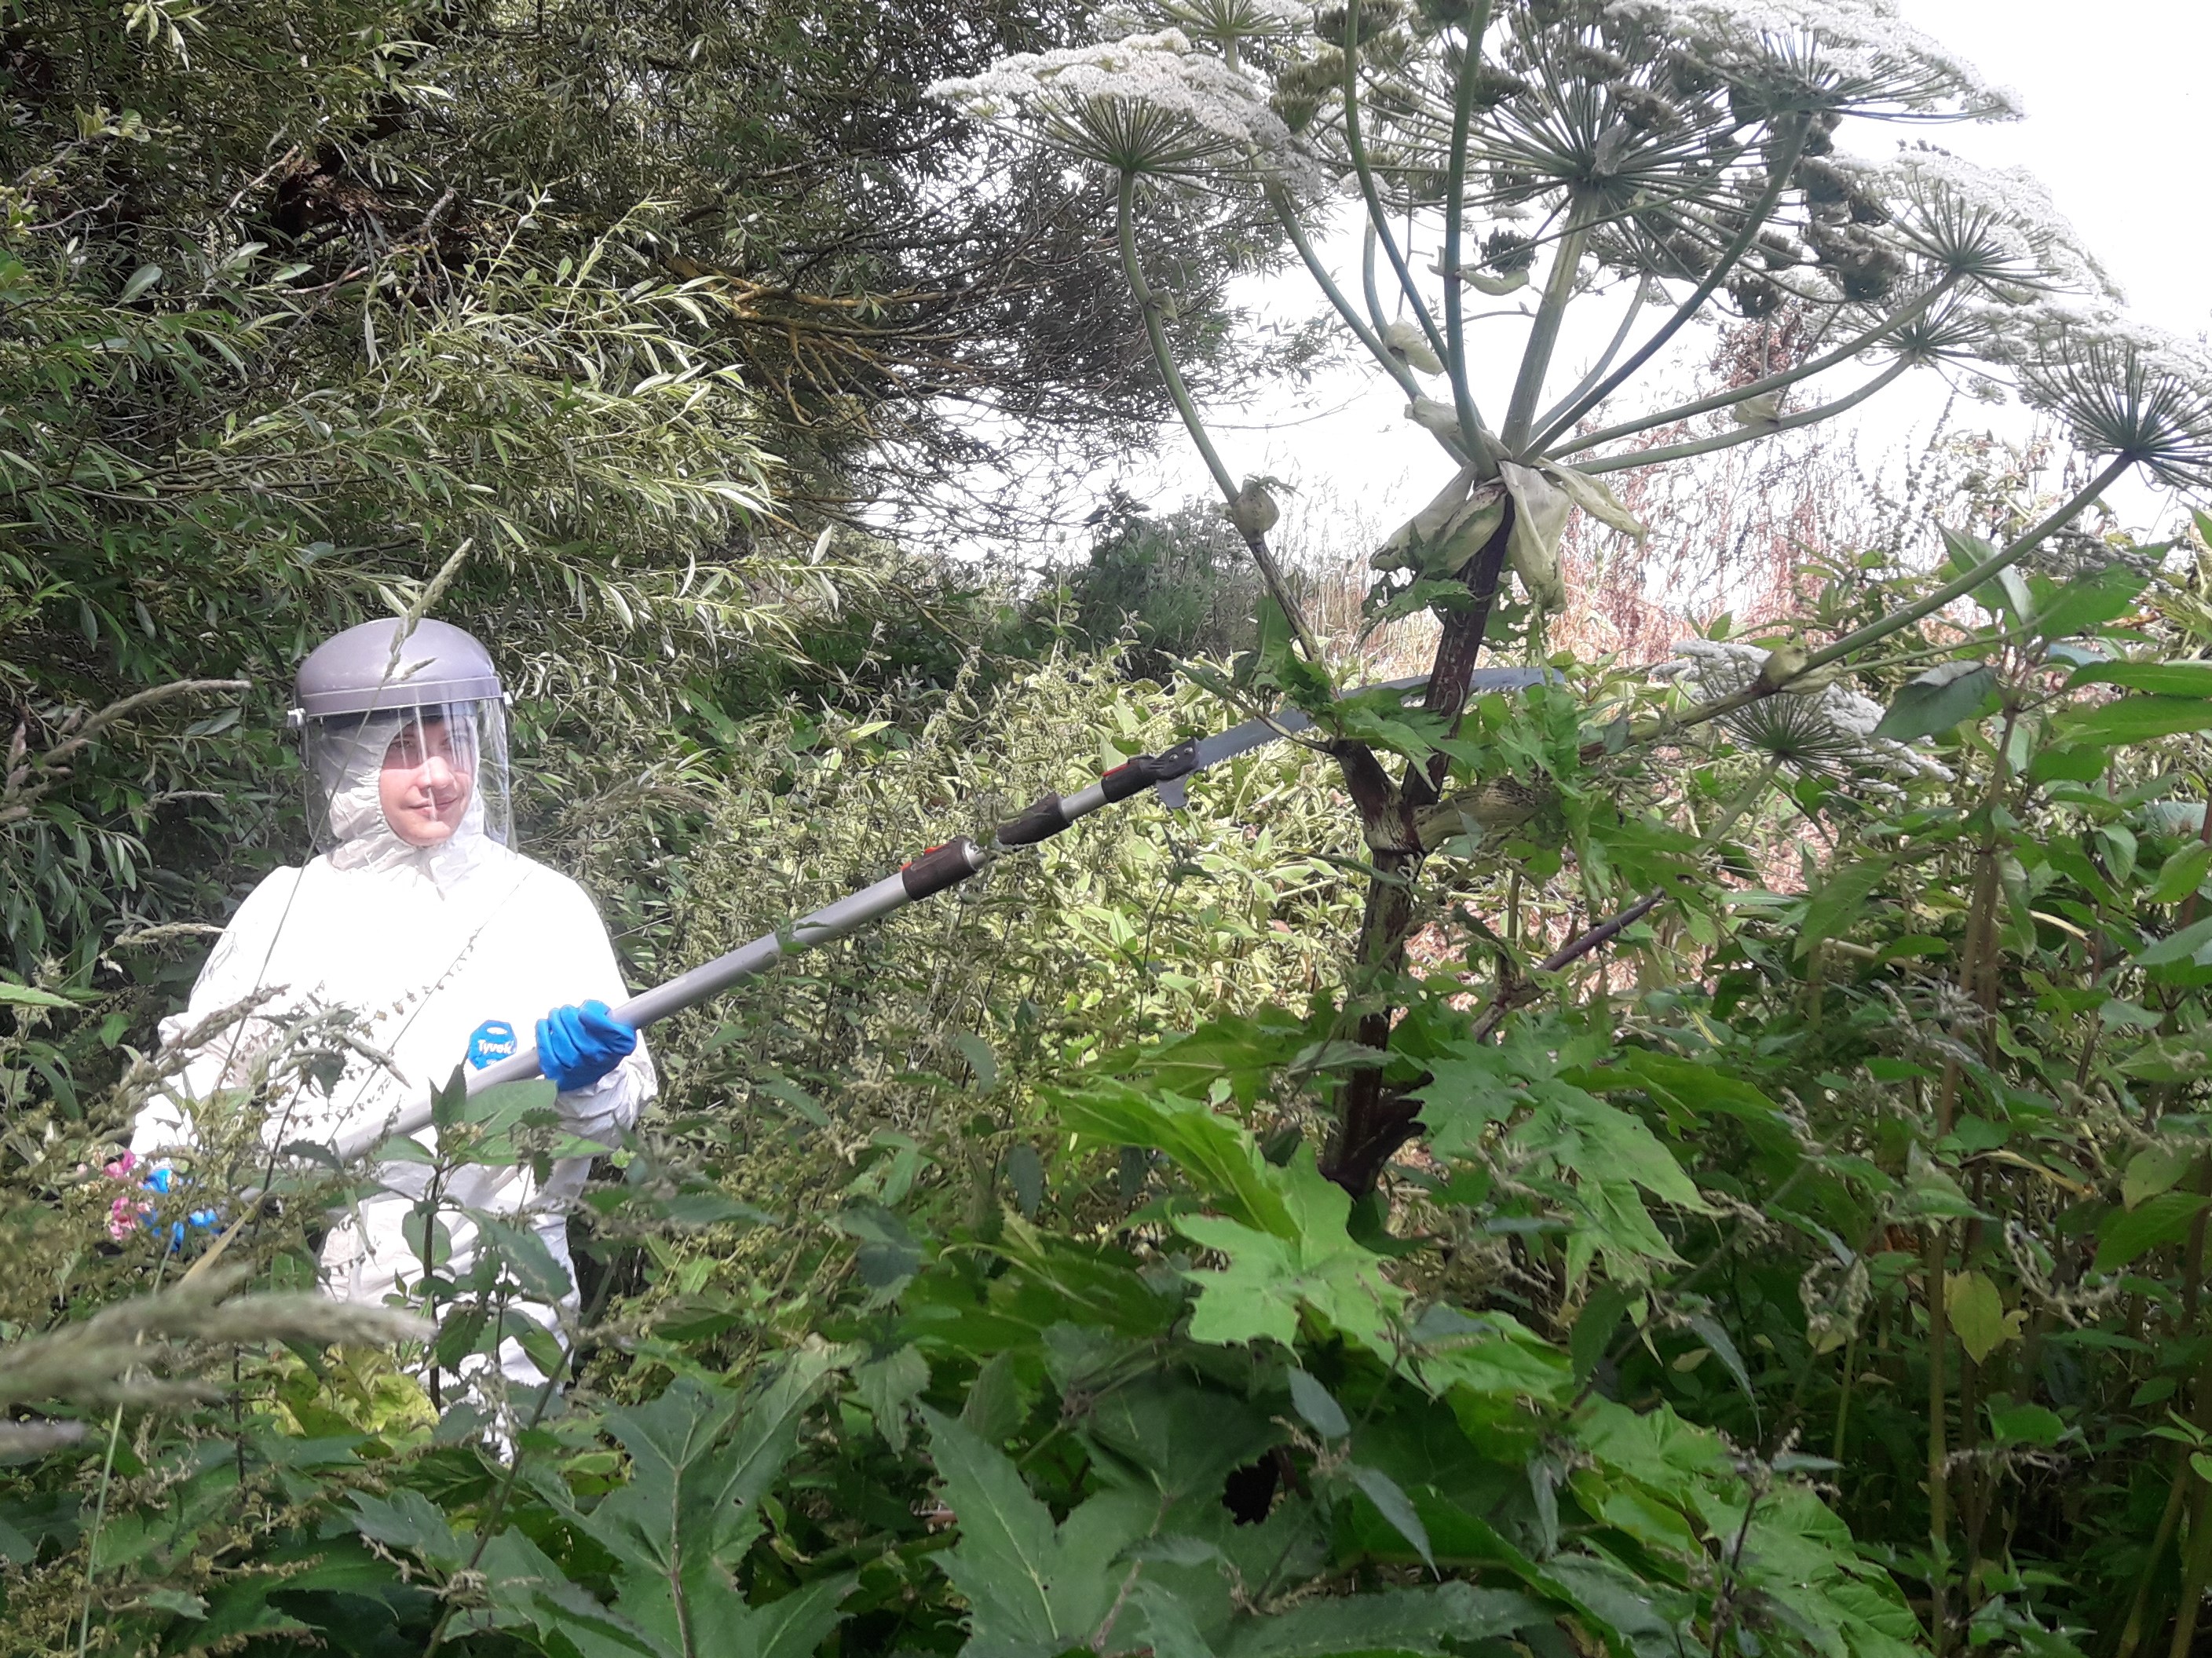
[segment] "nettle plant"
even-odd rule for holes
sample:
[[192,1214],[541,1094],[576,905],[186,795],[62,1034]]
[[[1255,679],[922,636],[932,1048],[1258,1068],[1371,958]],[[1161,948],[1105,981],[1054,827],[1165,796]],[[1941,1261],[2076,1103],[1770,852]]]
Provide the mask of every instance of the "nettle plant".
[[[1273,678],[1320,719],[1375,858],[1345,1033],[1377,1053],[1389,1048],[1430,856],[1513,814],[1498,774],[1543,761],[1504,728],[1543,722],[1469,702],[1470,675],[1485,645],[1540,646],[1542,615],[1564,603],[1559,540],[1577,511],[1639,539],[1648,532],[1606,481],[1841,416],[1917,367],[1988,385],[1997,375],[2070,429],[2094,473],[2042,520],[1912,604],[1813,648],[1790,642],[1729,695],[1613,732],[1595,759],[1784,693],[1815,691],[1870,647],[1954,602],[2026,557],[2133,468],[2172,485],[2201,483],[2212,470],[2212,360],[2200,346],[2127,318],[2094,261],[2029,176],[1983,169],[1923,143],[1875,162],[1837,149],[1846,123],[1923,125],[2016,116],[2014,100],[1878,0],[1355,1],[1317,11],[1287,0],[1154,0],[1109,9],[1102,44],[1014,57],[933,91],[1106,175],[1125,261],[1161,374],[1266,583],[1286,635],[1266,663]],[[1408,398],[1407,417],[1437,442],[1449,481],[1376,556],[1375,613],[1436,612],[1443,629],[1425,692],[1333,700],[1319,650],[1266,539],[1278,512],[1265,479],[1237,479],[1208,431],[1159,326],[1172,301],[1140,264],[1133,228],[1143,213],[1261,199],[1346,331]],[[1765,374],[1709,395],[1632,412],[1635,392],[1666,378],[1666,348],[1694,325],[1773,317],[1796,313],[1800,347]],[[1360,1195],[1416,1129],[1420,1102],[1373,1067],[1343,1088],[1325,1172]],[[1510,382],[1478,386],[1470,305],[1526,330]],[[1571,378],[1559,349],[1568,313],[1581,306],[1619,313],[1596,361]],[[1347,197],[1362,210],[1358,302],[1323,256]],[[1563,966],[1613,935],[1593,926],[1561,952]],[[1551,805],[1570,779],[1522,776]],[[1607,862],[1570,821],[1583,865]]]

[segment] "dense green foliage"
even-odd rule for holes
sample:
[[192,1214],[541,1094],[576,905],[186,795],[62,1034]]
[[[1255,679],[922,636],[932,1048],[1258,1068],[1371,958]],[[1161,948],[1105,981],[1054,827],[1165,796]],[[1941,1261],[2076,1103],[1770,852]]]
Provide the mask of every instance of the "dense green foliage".
[[[792,627],[887,588],[848,643],[883,618],[905,631],[939,584],[848,537],[809,558],[820,525],[889,480],[1102,439],[1146,416],[1158,393],[1126,368],[1127,296],[1054,168],[1022,159],[921,97],[923,85],[1066,26],[1025,6],[677,6],[633,17],[625,6],[374,0],[301,15],[289,4],[107,9],[61,2],[12,8],[0,30],[6,223],[0,234],[0,560],[13,755],[0,812],[13,838],[0,896],[14,967],[83,978],[106,939],[140,924],[200,918],[297,843],[275,733],[294,662],[335,627],[435,596],[440,613],[498,635],[532,746],[571,802],[611,780],[590,759],[617,731],[650,751],[759,705],[765,653],[824,686],[861,663],[797,651]],[[1228,360],[1216,305],[1194,298],[1183,333],[1192,350]],[[1023,422],[1011,456],[976,439],[977,410]],[[1000,182],[987,197],[951,182],[989,169]]]
[[1178,661],[1193,657],[1224,658],[1250,650],[1257,641],[1256,614],[1261,592],[1233,529],[1206,505],[1196,504],[1157,517],[1118,495],[1109,501],[1085,563],[1070,573],[1067,623],[1094,647],[1109,647],[1127,639],[1132,666],[1140,671],[1165,673]]
[[[1916,1638],[1893,1580],[1923,1571],[1930,1370],[1924,1250],[1945,1248],[1949,1367],[1936,1380],[1960,1505],[1949,1533],[1988,1642],[2065,1651],[2054,1628],[2112,1629],[2138,1593],[2168,1606],[2180,1563],[2152,1555],[2167,1486],[2191,1477],[2169,1403],[2197,1367],[2191,979],[2197,824],[2139,745],[2212,720],[2194,667],[2105,668],[2054,695],[2063,659],[2212,625],[2193,586],[2156,598],[2136,576],[2028,582],[1992,604],[2031,605],[2073,642],[2011,646],[1937,719],[2002,706],[1944,749],[1960,779],[1869,811],[1812,772],[1789,795],[1842,838],[1808,894],[1703,885],[1673,921],[1627,934],[1637,985],[1483,1042],[1455,1000],[1495,983],[1498,942],[1455,933],[1385,1056],[1329,1040],[1334,978],[1358,910],[1311,762],[1264,754],[1202,784],[1186,822],[1138,808],[772,984],[675,1039],[672,1104],[592,1203],[599,1321],[576,1389],[523,1441],[514,1484],[380,1364],[249,1361],[216,1411],[129,1414],[96,1521],[102,1433],[26,1471],[9,1504],[13,1626],[51,1643],[76,1634],[87,1533],[99,1526],[91,1627],[103,1641],[167,1628],[172,1646],[301,1628],[356,1652],[492,1628],[553,1651],[684,1651],[677,1616],[799,1653],[836,1627],[841,1647],[1055,1650],[1060,1644],[1440,1653],[1494,1632],[1551,1651],[1570,1625],[1640,1652],[1723,1619],[1759,1637],[1886,1653]],[[884,851],[1167,741],[1207,700],[1049,665],[909,720],[769,719],[732,735],[712,829],[684,865],[681,959],[872,875]],[[1540,701],[1565,820],[1627,876],[1647,879],[1689,849],[1611,805],[1643,798],[1708,817],[1773,766],[1771,729],[1735,730],[1676,776],[1579,758],[1578,738],[1625,688],[1596,681]],[[1312,1167],[1334,1079],[1376,1062],[1423,1075],[1427,1154],[1394,1170],[1384,1206],[1357,1212]],[[163,1276],[148,1241],[88,1258],[111,1185],[96,1178],[14,1217],[18,1321],[58,1291],[84,1308]],[[1554,829],[1467,866],[1496,906],[1511,874],[1558,865]],[[1869,1561],[1804,1480],[1835,1479],[1844,1518],[1897,1552]],[[299,1242],[267,1228],[255,1249],[280,1284],[296,1280]],[[1838,623],[1887,593],[1847,570],[1830,590]],[[1378,1594],[1348,1627],[1316,1583]],[[447,1327],[465,1342],[476,1289],[457,1285]],[[500,1127],[453,1158],[517,1155]],[[51,1182],[73,1136],[26,1171]]]
[[[1455,404],[1415,404],[1460,479],[1376,557],[1372,610],[1437,623],[1454,690],[1338,698],[1261,482],[1224,483],[1227,520],[1115,504],[1066,585],[1023,604],[824,510],[975,452],[947,401],[977,399],[1085,442],[1154,405],[1146,342],[1195,436],[1178,363],[1230,364],[1219,288],[1282,198],[1218,143],[1140,197],[947,116],[929,79],[1076,33],[1079,19],[1024,7],[21,6],[1,38],[12,118],[6,262],[0,264],[7,675],[21,732],[0,800],[15,971],[0,983],[0,1634],[11,1651],[1054,1658],[1887,1658],[1960,1649],[2181,1658],[2212,1581],[2212,1319],[2203,1303],[2211,1216],[2212,554],[2050,535],[2093,502],[2020,501],[2002,549],[1953,526],[1920,544],[1813,549],[1800,616],[1754,641],[1722,622],[1672,675],[1559,657],[1549,682],[1466,695],[1483,648],[1537,649],[1567,510],[1517,540],[1501,443],[1609,525],[1627,510],[1536,430],[1552,339],[1524,368],[1502,437],[1475,420],[1464,361],[1337,295],[1410,394],[1418,350]],[[403,1313],[305,1296],[316,1232],[375,1170],[270,1163],[258,1120],[271,1101],[328,1072],[343,1021],[292,1019],[202,1127],[173,1193],[106,1167],[165,1065],[151,1027],[243,884],[301,839],[276,717],[290,663],[321,633],[365,613],[437,612],[478,628],[517,689],[528,845],[586,882],[634,975],[657,980],[876,878],[915,850],[1282,698],[1320,739],[1243,756],[1193,781],[1188,811],[1145,797],[657,1031],[659,1105],[597,1170],[572,1222],[580,1278],[563,1387],[454,1386],[510,1297],[558,1298],[567,1275],[529,1232],[451,1194],[471,1164],[571,1152],[548,1084],[442,1097],[419,1230],[423,1294]],[[1981,282],[2022,310],[2064,250],[2002,215],[1935,249],[1847,199],[1817,163],[1828,117],[1952,83],[1881,83],[1760,59],[1728,92],[1656,35],[1568,3],[1495,13],[1510,66],[1483,82],[1492,10],[1377,6],[1368,91],[1392,140],[1441,151],[1461,98],[1455,158],[1376,185],[1344,103],[1360,88],[1356,8],[1293,42],[1284,10],[1225,0],[1168,9],[1213,47],[1249,28],[1278,104],[1327,157],[1340,139],[1376,219],[1435,211],[1453,179],[1488,209],[1546,188],[1525,152],[1632,109],[1632,132],[1555,163],[1576,210],[1541,302],[1580,297],[1581,263],[1750,313],[1784,301],[1742,277],[1741,183],[1795,214],[1758,282],[1801,285],[1811,333],[1899,361],[1988,347],[2010,312],[1916,333],[1911,293]],[[2170,353],[2077,359],[2088,449],[2182,479],[2212,441]],[[1732,447],[1772,426],[1721,416],[1674,447]],[[1486,282],[1526,278],[1533,245],[1485,241]],[[464,1274],[439,1228],[465,1216],[486,1246]],[[225,1218],[173,1253],[163,1229],[211,1203]],[[1119,220],[1125,290],[1103,282],[1098,228]],[[1624,155],[1677,193],[1614,196]]]

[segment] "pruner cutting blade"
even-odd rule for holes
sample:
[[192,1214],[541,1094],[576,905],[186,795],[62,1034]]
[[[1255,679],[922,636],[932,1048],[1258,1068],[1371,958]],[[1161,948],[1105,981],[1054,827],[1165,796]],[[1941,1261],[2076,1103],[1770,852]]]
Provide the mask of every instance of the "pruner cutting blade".
[[[1169,810],[1186,810],[1188,779],[1218,762],[1310,729],[1314,722],[1304,711],[1287,704],[1273,713],[1197,740],[1194,763],[1176,776],[1154,784],[1154,793]],[[1556,670],[1531,667],[1498,667],[1474,670],[1470,689],[1480,691],[1520,689],[1559,677]],[[1375,690],[1413,691],[1427,684],[1429,676],[1421,675],[1355,687],[1340,695],[1346,696]]]

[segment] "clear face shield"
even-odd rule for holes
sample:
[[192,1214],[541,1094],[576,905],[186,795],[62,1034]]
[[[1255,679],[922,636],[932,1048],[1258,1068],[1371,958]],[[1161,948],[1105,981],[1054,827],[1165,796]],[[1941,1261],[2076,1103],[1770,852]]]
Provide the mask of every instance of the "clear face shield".
[[428,851],[481,836],[506,846],[511,836],[509,766],[503,702],[495,696],[380,711],[306,717],[300,724],[302,758],[309,790],[309,817],[317,851],[337,858],[350,847],[363,854],[398,844]]

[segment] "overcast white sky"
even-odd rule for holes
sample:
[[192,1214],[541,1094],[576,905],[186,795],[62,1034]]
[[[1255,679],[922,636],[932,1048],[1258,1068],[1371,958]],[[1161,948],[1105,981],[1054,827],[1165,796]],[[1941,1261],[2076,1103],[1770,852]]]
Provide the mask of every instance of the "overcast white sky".
[[[2037,173],[2145,319],[2192,335],[2212,327],[2212,102],[2201,83],[2212,70],[2212,4],[2188,0],[1905,0],[1904,15],[2021,93],[2028,114],[2021,123],[1917,129],[1913,131],[1986,165],[2024,165]],[[1248,408],[1211,410],[1224,459],[1234,472],[1271,473],[1357,503],[1368,524],[1395,522],[1431,494],[1447,471],[1436,451],[1403,420],[1403,397],[1364,368],[1296,394],[1279,393]],[[1941,402],[1942,386],[1908,394],[1911,377],[1862,409],[1861,450],[1873,454],[1909,445]],[[1212,490],[1180,430],[1166,434],[1153,461],[1133,465],[1119,482],[1160,507]],[[1310,315],[1322,303],[1301,271],[1254,286],[1251,297],[1277,314]],[[2117,502],[2145,531],[2171,527],[2175,506],[2144,490]],[[1868,127],[1842,135],[1845,149],[1873,155],[1894,143],[1896,130]]]

